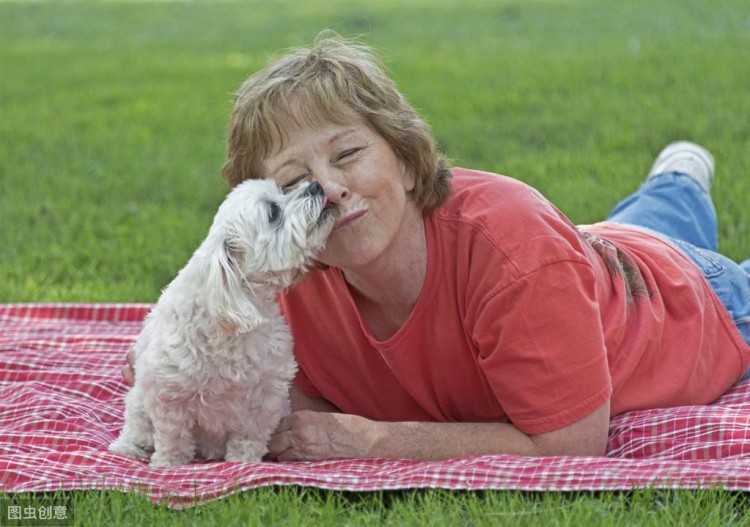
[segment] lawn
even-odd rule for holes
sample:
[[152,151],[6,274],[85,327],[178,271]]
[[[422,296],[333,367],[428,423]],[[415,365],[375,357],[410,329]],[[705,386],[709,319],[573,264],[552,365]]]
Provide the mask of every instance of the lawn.
[[[535,185],[577,223],[599,221],[620,198],[638,186],[658,151],[668,142],[683,137],[705,144],[717,158],[717,177],[713,192],[719,215],[721,251],[738,260],[750,257],[750,6],[746,0],[637,0],[455,1],[451,0],[143,2],[0,2],[0,277],[0,302],[151,302],[199,244],[226,189],[220,175],[232,94],[247,75],[285,48],[308,44],[323,27],[358,36],[380,49],[400,88],[431,124],[445,153],[458,165],[503,173]],[[745,495],[714,491],[692,492],[642,490],[626,493],[570,494],[423,491],[353,495],[323,491],[273,488],[244,493],[191,511],[167,511],[133,496],[112,493],[74,492],[78,524],[92,524],[338,524],[400,524],[708,524],[750,523]]]

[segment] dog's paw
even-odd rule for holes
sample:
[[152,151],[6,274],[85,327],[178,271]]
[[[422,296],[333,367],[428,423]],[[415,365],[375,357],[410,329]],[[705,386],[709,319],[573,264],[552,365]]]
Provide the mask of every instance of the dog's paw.
[[224,459],[228,462],[243,462],[258,463],[262,461],[263,454],[259,455],[252,453],[241,453],[243,454],[235,453],[227,453]]
[[244,462],[257,463],[262,461],[262,457],[254,454],[249,454],[245,453],[243,454],[231,453],[227,453],[224,459],[228,462]]
[[109,446],[109,450],[114,453],[125,455],[131,457],[142,459],[147,459],[153,454],[153,445],[138,445],[125,440],[121,437],[115,441]]
[[203,445],[198,447],[198,452],[199,456],[206,460],[217,460],[221,459],[225,457],[225,448],[222,446],[219,447],[215,446],[205,446]]
[[174,456],[166,455],[156,451],[151,457],[150,464],[154,467],[167,467],[190,464],[194,457],[184,455]]
[[259,441],[248,439],[241,439],[235,438],[230,440],[227,446],[227,452],[225,457],[225,461],[232,462],[260,462],[262,458],[268,451],[266,444]]

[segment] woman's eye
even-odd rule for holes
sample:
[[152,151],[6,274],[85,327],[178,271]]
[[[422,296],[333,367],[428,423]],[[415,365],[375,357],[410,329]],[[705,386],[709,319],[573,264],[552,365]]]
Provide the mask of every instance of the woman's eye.
[[308,174],[303,174],[293,179],[281,186],[281,189],[286,192],[291,190],[306,178],[310,175]]
[[351,148],[341,152],[335,160],[337,162],[347,158],[355,154],[361,150],[362,149],[358,147],[356,148]]

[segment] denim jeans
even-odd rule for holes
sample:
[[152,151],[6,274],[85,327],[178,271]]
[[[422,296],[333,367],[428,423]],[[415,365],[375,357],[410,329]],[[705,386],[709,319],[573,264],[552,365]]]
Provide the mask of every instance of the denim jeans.
[[[750,345],[750,258],[739,264],[718,253],[718,225],[716,212],[710,196],[695,180],[684,174],[673,172],[658,175],[648,179],[636,192],[617,204],[608,217],[608,221],[636,226],[653,231],[686,254],[701,270],[727,310],[745,341]],[[742,378],[750,378],[750,369]]]

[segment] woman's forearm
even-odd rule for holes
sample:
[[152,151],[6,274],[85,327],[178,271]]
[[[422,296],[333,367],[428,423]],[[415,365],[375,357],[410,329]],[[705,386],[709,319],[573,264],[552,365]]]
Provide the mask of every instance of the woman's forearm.
[[421,422],[378,422],[374,424],[367,457],[400,458],[420,460],[435,460],[474,455],[497,454],[511,454],[529,456],[544,455],[530,437],[511,424],[501,423],[443,423]]
[[509,454],[530,456],[579,455],[604,455],[607,444],[610,404],[607,402],[583,418],[565,427],[544,434],[527,435],[512,424],[502,423],[478,423],[382,422],[374,423],[370,438],[370,448],[369,457],[390,457],[429,460],[473,455],[496,454]]
[[[346,453],[355,457],[374,457],[420,459],[442,459],[464,455],[485,454],[495,444],[495,453],[510,453],[522,455],[541,455],[529,437],[511,425],[499,423],[477,423],[383,422],[374,422],[355,417],[349,418],[342,416],[343,421],[349,421],[351,429],[359,429],[362,451]],[[294,385],[289,392],[292,411],[337,412],[337,408],[325,399],[307,396]]]
[[359,416],[337,413],[303,410],[297,411],[283,419],[269,445],[269,454],[274,460],[315,460],[338,457],[351,458],[396,458],[422,460],[433,460],[474,455],[509,454],[532,456],[576,455],[603,455],[606,448],[609,417],[609,403],[606,403],[589,415],[563,428],[547,433],[529,436],[511,424],[499,423],[376,422]]

